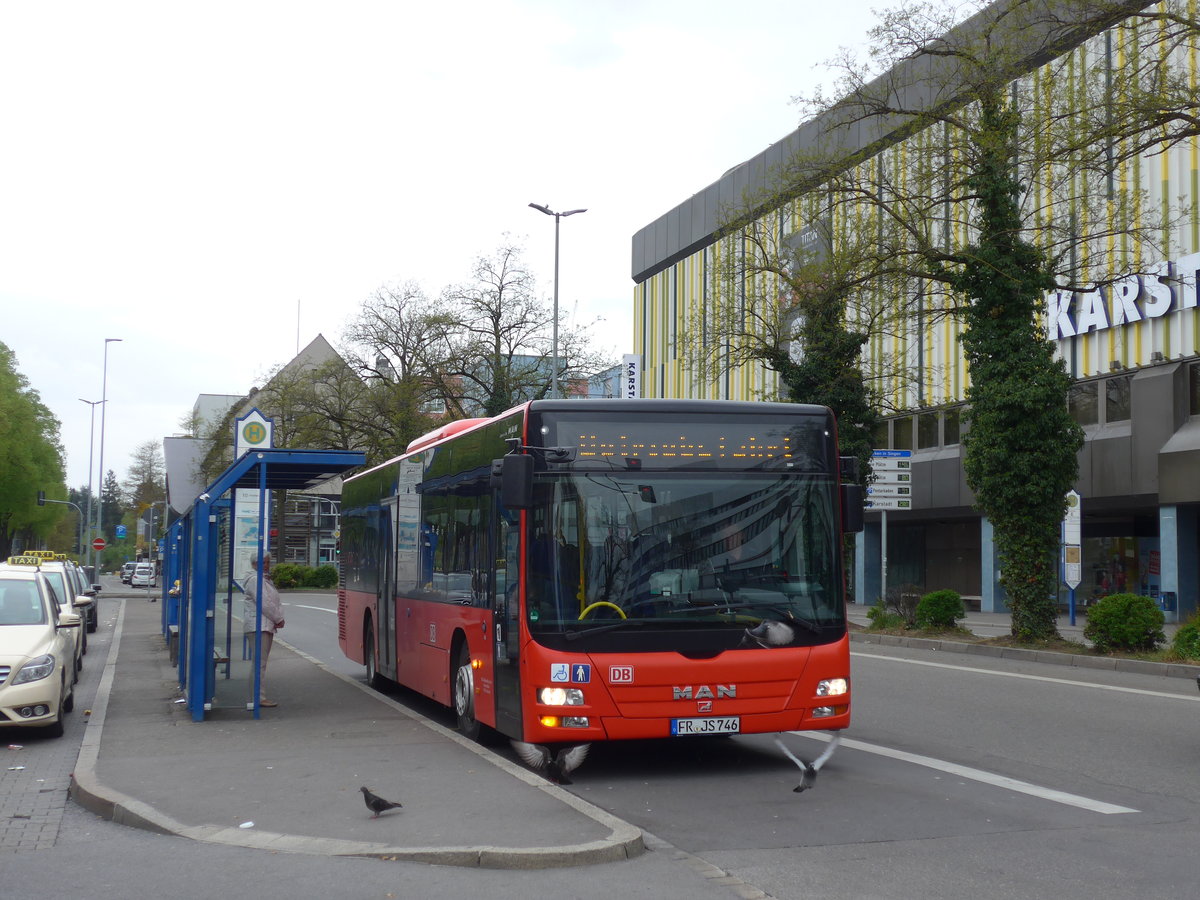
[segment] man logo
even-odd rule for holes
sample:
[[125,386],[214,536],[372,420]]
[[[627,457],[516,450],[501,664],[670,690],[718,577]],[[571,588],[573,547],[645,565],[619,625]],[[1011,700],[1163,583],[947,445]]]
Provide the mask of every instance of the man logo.
[[697,699],[695,700],[708,699],[735,698],[737,693],[737,685],[716,685],[715,695],[712,686],[702,685],[698,687],[688,686],[676,686],[672,687],[673,695],[672,700]]

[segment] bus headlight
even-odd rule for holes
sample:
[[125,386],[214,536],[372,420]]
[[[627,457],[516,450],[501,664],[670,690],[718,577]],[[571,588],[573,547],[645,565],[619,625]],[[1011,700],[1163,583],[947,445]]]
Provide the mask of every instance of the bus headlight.
[[835,678],[820,681],[817,686],[816,695],[821,697],[832,696],[840,696],[848,693],[848,683],[847,679],[841,678]]
[[576,706],[585,704],[582,690],[575,688],[547,687],[539,690],[538,699],[541,704],[552,706]]

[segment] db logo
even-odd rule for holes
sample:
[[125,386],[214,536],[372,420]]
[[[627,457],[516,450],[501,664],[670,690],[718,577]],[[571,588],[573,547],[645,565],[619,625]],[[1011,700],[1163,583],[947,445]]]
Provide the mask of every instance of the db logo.
[[609,673],[609,682],[615,684],[629,684],[634,682],[634,666],[611,666]]

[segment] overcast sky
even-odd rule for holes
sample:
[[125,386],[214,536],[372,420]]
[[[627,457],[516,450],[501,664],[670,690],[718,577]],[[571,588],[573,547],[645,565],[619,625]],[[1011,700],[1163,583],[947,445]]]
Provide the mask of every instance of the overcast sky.
[[179,432],[199,393],[242,394],[320,333],[338,347],[346,323],[375,288],[390,281],[418,280],[430,294],[469,277],[474,258],[494,251],[508,234],[520,244],[546,298],[553,294],[553,221],[526,204],[589,211],[562,221],[560,310],[565,324],[604,320],[593,333],[615,357],[632,350],[631,235],[796,127],[798,113],[789,98],[828,78],[820,66],[842,45],[859,45],[873,20],[866,0],[742,0],[461,0],[455,3],[375,2],[108,2],[0,3],[0,339],[16,354],[18,367],[60,421],[71,486],[88,484],[90,406],[103,392],[104,338],[122,338],[108,350],[104,467],[124,478],[135,446]]

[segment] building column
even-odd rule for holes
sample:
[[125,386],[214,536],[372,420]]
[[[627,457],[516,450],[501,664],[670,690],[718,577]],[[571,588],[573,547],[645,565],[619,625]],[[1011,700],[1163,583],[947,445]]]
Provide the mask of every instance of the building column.
[[870,606],[874,604],[880,596],[881,578],[881,548],[880,541],[882,525],[878,522],[865,522],[863,531],[857,533],[855,537],[855,600],[857,604]]
[[1197,598],[1200,591],[1200,564],[1197,559],[1200,533],[1200,514],[1196,505],[1164,505],[1159,508],[1160,566],[1160,597],[1169,593],[1175,596],[1174,608],[1163,611],[1167,622],[1177,622],[1188,619],[1197,609]]
[[1000,582],[1000,562],[994,539],[993,527],[988,518],[984,517],[980,519],[981,535],[980,561],[981,567],[981,612],[1004,613],[1009,612],[1005,591]]

